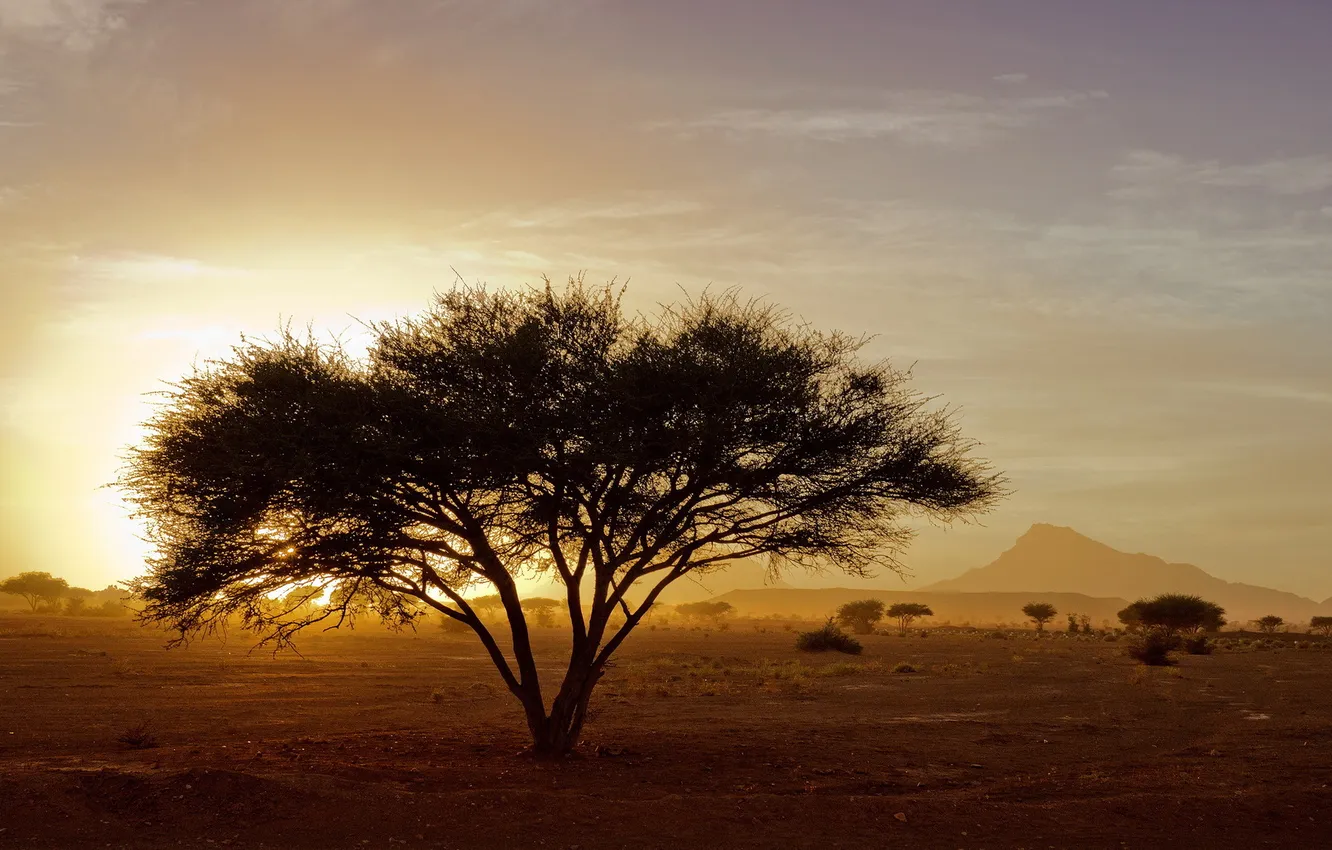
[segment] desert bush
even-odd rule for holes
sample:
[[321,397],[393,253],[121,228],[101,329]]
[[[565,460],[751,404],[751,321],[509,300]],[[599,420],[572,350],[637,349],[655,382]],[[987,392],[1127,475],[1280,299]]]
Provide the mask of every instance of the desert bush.
[[829,619],[821,629],[798,633],[796,641],[796,648],[801,651],[813,652],[834,651],[858,655],[864,649],[860,642],[837,627],[833,620]]
[[441,616],[439,624],[442,632],[446,634],[472,634],[472,628],[467,624],[452,617],[446,616]]
[[1184,639],[1183,643],[1183,647],[1186,653],[1193,655],[1210,655],[1214,650],[1214,646],[1206,635],[1199,634]]
[[116,740],[132,749],[148,749],[155,748],[160,745],[149,721],[143,721],[127,728]]
[[1117,642],[1119,638],[1116,634],[1111,633],[1103,636],[1102,640],[1105,642]]
[[1163,629],[1153,628],[1144,633],[1141,637],[1131,642],[1126,649],[1126,654],[1148,666],[1168,666],[1176,662],[1168,656],[1170,652],[1179,648],[1180,640],[1177,636]]
[[914,666],[907,662],[900,662],[892,668],[892,672],[896,674],[909,674],[918,672]]
[[111,667],[111,671],[114,675],[123,677],[128,676],[137,676],[142,675],[143,671],[137,667],[128,658],[117,658],[112,660]]

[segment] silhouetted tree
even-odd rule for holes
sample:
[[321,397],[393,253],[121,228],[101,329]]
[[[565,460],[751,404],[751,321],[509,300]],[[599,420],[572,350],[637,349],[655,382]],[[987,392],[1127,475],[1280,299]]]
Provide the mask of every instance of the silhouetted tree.
[[885,605],[883,601],[875,599],[866,599],[846,603],[840,606],[835,613],[835,620],[841,626],[859,634],[872,634],[875,625],[884,615]]
[[1023,606],[1022,613],[1033,621],[1036,626],[1037,631],[1043,631],[1045,623],[1054,618],[1058,612],[1054,606],[1048,603],[1039,602],[1033,602]]
[[1319,633],[1325,636],[1332,636],[1332,616],[1313,616],[1310,622],[1310,627],[1311,631]]
[[706,600],[692,603],[683,603],[676,606],[676,614],[689,619],[710,620],[716,621],[733,613],[734,609],[731,603],[718,600]]
[[[182,641],[233,614],[280,647],[304,627],[372,612],[393,625],[411,624],[421,603],[471,627],[522,707],[538,754],[563,754],[576,744],[594,688],[610,658],[666,588],[684,576],[754,556],[864,576],[875,565],[898,569],[894,555],[910,539],[907,517],[965,518],[989,508],[1001,494],[1002,480],[972,455],[949,410],[932,410],[903,373],[857,359],[862,341],[792,323],[779,310],[712,295],[648,318],[625,316],[615,291],[571,281],[569,287],[495,292],[464,286],[442,295],[424,316],[371,326],[374,338],[364,361],[339,346],[284,332],[271,341],[244,341],[228,359],[204,364],[169,390],[120,480],[146,521],[156,553],[132,588],[145,602],[142,619],[176,628]],[[563,677],[547,710],[516,577],[550,575],[564,584],[573,643]],[[327,601],[315,616],[274,618],[262,601],[292,583],[328,589]],[[494,590],[503,603],[511,638],[508,656],[463,593],[479,586]]]
[[52,576],[50,572],[24,572],[0,582],[0,593],[22,596],[32,611],[36,611],[39,605],[44,602],[51,605],[56,605],[70,587],[65,579]]
[[904,633],[908,630],[916,618],[934,616],[932,609],[927,605],[920,603],[895,603],[888,610],[887,614],[898,621],[900,631]]
[[1284,619],[1276,615],[1267,615],[1255,621],[1260,631],[1266,633],[1272,633],[1276,632],[1277,628],[1284,624]]
[[1180,594],[1162,594],[1149,600],[1138,600],[1119,613],[1119,619],[1127,625],[1136,626],[1161,627],[1171,634],[1180,633],[1194,634],[1200,631],[1215,632],[1225,625],[1225,609],[1196,595]]

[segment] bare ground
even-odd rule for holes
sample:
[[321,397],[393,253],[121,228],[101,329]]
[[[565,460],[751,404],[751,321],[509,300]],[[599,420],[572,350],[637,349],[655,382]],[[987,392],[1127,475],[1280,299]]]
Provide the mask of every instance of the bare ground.
[[[643,630],[631,639],[599,691],[580,757],[551,765],[519,756],[526,743],[521,715],[474,641],[428,629],[416,636],[363,633],[306,640],[302,658],[253,653],[244,638],[166,651],[163,636],[96,620],[0,616],[0,847],[638,847],[1187,848],[1332,847],[1332,649],[1280,649],[1184,658],[1174,670],[1147,670],[1124,658],[1121,644],[1061,639],[869,636],[861,658],[801,655],[787,632]],[[158,746],[136,749],[117,739],[144,722]],[[554,675],[561,636],[553,630],[540,636]],[[892,672],[904,660],[919,672]]]

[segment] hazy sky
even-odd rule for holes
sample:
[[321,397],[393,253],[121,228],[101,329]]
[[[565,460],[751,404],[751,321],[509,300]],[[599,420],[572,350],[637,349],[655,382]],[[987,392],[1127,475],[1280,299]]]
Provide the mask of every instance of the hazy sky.
[[137,572],[143,552],[109,482],[149,408],[146,394],[237,340],[288,319],[355,336],[355,321],[415,312],[454,275],[510,286],[585,270],[591,279],[630,278],[630,305],[643,308],[710,284],[766,296],[817,325],[877,335],[870,352],[914,367],[920,387],[962,407],[966,429],[1010,476],[1017,493],[980,527],[925,532],[907,559],[922,584],[988,561],[1035,520],[1071,526],[1117,547],[1195,563],[1219,575],[1323,597],[1332,595],[1332,57],[1332,4],[1322,0],[266,0],[0,0],[0,574],[43,568],[95,587]]

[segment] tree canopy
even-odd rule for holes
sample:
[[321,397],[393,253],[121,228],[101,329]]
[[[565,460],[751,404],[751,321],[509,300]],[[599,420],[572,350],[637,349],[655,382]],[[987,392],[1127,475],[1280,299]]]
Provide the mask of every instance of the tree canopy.
[[1225,609],[1196,595],[1180,594],[1161,594],[1149,600],[1138,600],[1119,612],[1118,619],[1128,627],[1144,626],[1161,628],[1170,633],[1195,633],[1199,631],[1216,631],[1225,625]]
[[[132,589],[146,602],[141,617],[176,628],[182,640],[236,617],[279,647],[316,622],[334,626],[367,611],[396,624],[410,624],[426,606],[471,627],[524,710],[537,752],[563,753],[576,743],[593,688],[611,656],[672,581],[749,557],[867,576],[877,567],[896,570],[912,516],[963,520],[992,506],[1003,485],[959,433],[954,416],[914,390],[907,374],[859,358],[863,340],[809,328],[762,304],[711,294],[648,317],[625,314],[617,290],[575,282],[511,292],[459,285],[417,317],[370,325],[374,338],[364,359],[338,344],[284,331],[271,340],[244,340],[227,359],[205,363],[167,390],[142,444],[131,452],[120,482],[146,521],[156,553]],[[566,672],[547,711],[516,579],[551,576],[565,587],[572,645]],[[477,591],[500,596],[512,646],[507,655],[469,600]],[[267,603],[296,585],[320,591],[318,610],[284,612]]]
[[55,604],[66,595],[69,589],[68,583],[65,579],[56,577],[48,572],[24,572],[0,582],[0,593],[16,595],[21,596],[29,605],[31,610],[36,611],[41,603]]
[[1265,615],[1257,620],[1256,623],[1260,631],[1266,633],[1274,633],[1278,627],[1284,625],[1285,619],[1277,615]]
[[1325,636],[1332,636],[1332,616],[1315,616],[1311,618],[1310,625],[1311,631],[1319,632]]
[[835,615],[835,619],[838,624],[859,634],[872,634],[875,625],[884,615],[885,605],[883,601],[875,599],[866,599],[845,603],[838,608]]
[[731,614],[734,610],[734,606],[728,602],[720,600],[705,600],[696,602],[679,604],[675,608],[676,613],[683,617],[710,620],[716,620]]
[[898,620],[899,628],[902,632],[906,631],[917,618],[934,616],[932,609],[927,605],[920,603],[911,603],[903,602],[892,605],[887,612],[888,616]]
[[1038,631],[1043,631],[1044,625],[1056,616],[1058,611],[1051,603],[1033,602],[1023,606],[1022,613],[1034,622]]

